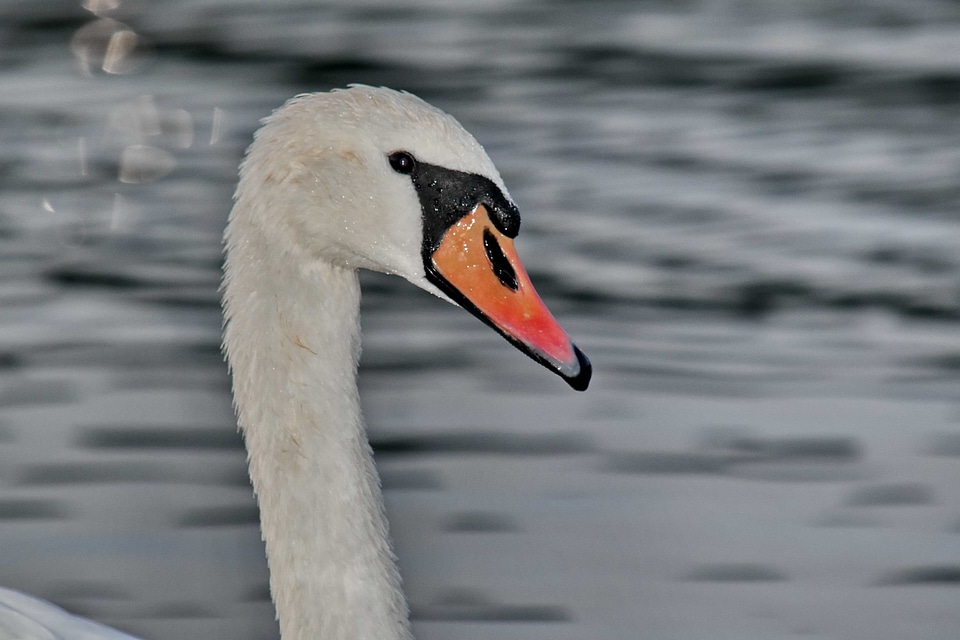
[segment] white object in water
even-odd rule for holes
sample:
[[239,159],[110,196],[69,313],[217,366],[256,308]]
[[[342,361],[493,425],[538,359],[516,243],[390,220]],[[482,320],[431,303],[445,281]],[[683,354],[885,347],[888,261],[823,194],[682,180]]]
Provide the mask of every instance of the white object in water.
[[128,635],[101,624],[71,614],[52,604],[14,590],[0,588],[0,640],[137,640],[132,636]]
[[394,640],[410,638],[407,610],[389,541],[378,479],[361,417],[356,378],[360,344],[358,267],[402,276],[415,285],[464,306],[522,350],[582,390],[590,380],[590,365],[541,303],[512,246],[520,216],[492,162],[477,141],[451,117],[410,94],[357,85],[347,90],[298,96],[265,120],[244,160],[227,229],[224,289],[225,349],[232,371],[235,400],[249,455],[250,475],[260,503],[262,529],[271,573],[271,590],[284,640]]

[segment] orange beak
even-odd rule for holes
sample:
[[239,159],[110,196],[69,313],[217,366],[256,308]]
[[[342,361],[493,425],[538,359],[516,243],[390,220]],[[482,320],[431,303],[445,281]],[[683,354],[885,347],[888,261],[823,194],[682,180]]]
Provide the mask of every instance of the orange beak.
[[591,376],[590,362],[571,341],[537,294],[515,251],[513,240],[505,236],[494,225],[485,206],[480,204],[471,212],[449,227],[443,235],[439,245],[425,262],[431,278],[446,294],[500,333],[529,356],[557,372],[576,390],[586,390]]

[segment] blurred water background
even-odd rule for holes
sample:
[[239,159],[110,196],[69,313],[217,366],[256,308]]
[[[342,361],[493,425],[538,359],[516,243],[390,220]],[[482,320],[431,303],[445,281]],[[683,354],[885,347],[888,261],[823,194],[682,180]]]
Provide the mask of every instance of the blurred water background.
[[709,0],[678,2],[487,0],[256,2],[244,0],[4,0],[0,10],[0,581],[149,639],[276,639],[257,520],[219,348],[220,239],[241,154],[260,118],[294,94],[359,82],[407,89],[456,115],[492,154],[524,215],[519,248],[542,295],[596,366],[593,388],[577,395],[464,313],[392,278],[365,276],[362,390],[418,638],[430,639],[748,639],[753,638],[956,639],[960,623],[960,4],[946,0]]

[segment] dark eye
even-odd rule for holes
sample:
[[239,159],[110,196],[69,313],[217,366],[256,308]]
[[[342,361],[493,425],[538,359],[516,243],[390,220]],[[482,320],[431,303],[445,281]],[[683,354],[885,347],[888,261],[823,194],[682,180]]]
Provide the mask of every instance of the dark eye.
[[392,168],[398,173],[407,175],[412,173],[414,170],[416,162],[412,155],[404,151],[396,151],[389,156],[389,161]]

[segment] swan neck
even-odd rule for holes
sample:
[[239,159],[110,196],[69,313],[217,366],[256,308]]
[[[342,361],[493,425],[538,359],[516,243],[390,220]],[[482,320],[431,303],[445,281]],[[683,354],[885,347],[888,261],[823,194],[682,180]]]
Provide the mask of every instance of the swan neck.
[[273,257],[256,234],[235,242],[228,230],[225,288],[225,347],[233,374],[235,400],[248,451],[250,476],[260,505],[262,531],[271,573],[271,588],[283,640],[409,640],[407,609],[389,539],[380,488],[361,414],[355,378],[359,353],[359,285],[356,272],[324,263],[304,267],[287,256]]

